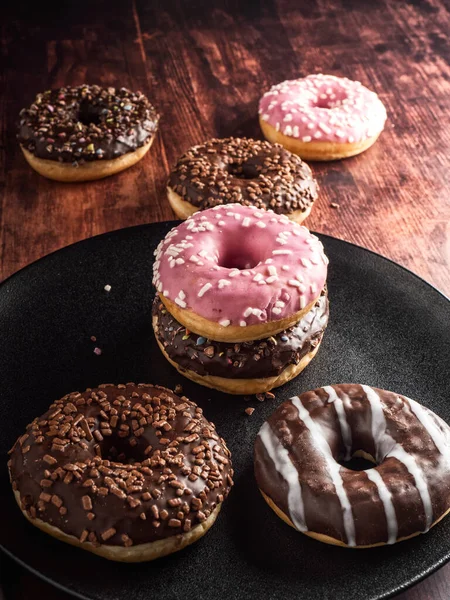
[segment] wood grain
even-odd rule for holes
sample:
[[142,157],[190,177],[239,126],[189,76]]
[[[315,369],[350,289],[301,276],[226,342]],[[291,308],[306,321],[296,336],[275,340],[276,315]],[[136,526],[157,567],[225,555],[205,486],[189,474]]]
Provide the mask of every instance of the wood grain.
[[[308,222],[310,228],[365,246],[408,267],[450,296],[450,101],[450,4],[444,0],[409,0],[405,2],[345,0],[269,0],[265,2],[149,1],[82,0],[68,3],[36,3],[35,8],[9,2],[0,16],[0,278],[6,277],[41,256],[80,239],[125,226],[174,218],[164,194],[167,172],[181,152],[211,136],[244,135],[261,138],[257,121],[257,104],[261,93],[276,82],[314,72],[325,72],[357,79],[378,92],[389,113],[386,129],[375,146],[361,156],[334,163],[312,165],[321,187],[320,197]],[[14,136],[19,109],[31,102],[36,93],[50,87],[86,82],[143,89],[162,113],[160,132],[148,156],[132,169],[109,179],[87,184],[61,184],[45,180],[27,167]],[[403,596],[402,600],[437,599],[450,597],[450,567],[446,567]],[[31,589],[40,586],[42,598],[63,597],[29,575],[16,578],[14,598],[28,598]]]

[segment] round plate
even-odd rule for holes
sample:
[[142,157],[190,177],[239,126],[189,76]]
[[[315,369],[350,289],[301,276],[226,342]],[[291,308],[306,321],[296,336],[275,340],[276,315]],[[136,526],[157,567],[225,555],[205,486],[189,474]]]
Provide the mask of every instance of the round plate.
[[[54,253],[19,272],[0,286],[1,392],[0,415],[0,512],[3,516],[0,543],[4,550],[38,575],[83,598],[99,600],[147,599],[151,596],[160,600],[198,600],[206,595],[209,600],[271,599],[370,600],[388,597],[423,578],[450,559],[450,517],[426,534],[393,546],[366,550],[348,550],[321,544],[298,533],[278,519],[260,496],[253,475],[252,444],[262,423],[280,402],[295,394],[327,384],[355,381],[393,390],[419,400],[450,423],[450,380],[447,373],[450,362],[450,304],[439,292],[405,269],[371,252],[326,236],[320,236],[330,259],[328,283],[331,307],[330,323],[318,355],[302,375],[275,392],[277,398],[260,402],[223,394],[199,386],[183,378],[163,358],[154,340],[151,324],[153,250],[164,234],[173,226],[173,222],[131,228],[89,239]],[[198,543],[169,557],[145,564],[116,564],[60,542],[29,525],[16,506],[7,478],[5,453],[34,417],[41,414],[55,398],[105,382],[155,382],[173,388],[179,383],[188,397],[199,403],[227,441],[232,452],[236,484],[214,528]],[[257,407],[251,418],[243,412],[249,404]],[[103,289],[106,284],[112,285],[109,294]],[[101,356],[94,353],[95,346],[102,350]]]

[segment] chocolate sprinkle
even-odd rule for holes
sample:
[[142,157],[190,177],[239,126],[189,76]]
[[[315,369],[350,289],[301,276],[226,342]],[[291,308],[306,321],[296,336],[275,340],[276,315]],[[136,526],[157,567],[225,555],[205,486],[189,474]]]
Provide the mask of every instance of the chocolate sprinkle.
[[30,107],[21,110],[18,132],[18,140],[22,146],[37,157],[77,165],[87,161],[106,159],[113,159],[135,150],[151,140],[158,128],[159,116],[155,109],[141,92],[134,93],[124,88],[117,89],[112,87],[105,88],[95,85],[82,85],[77,87],[64,87],[39,93]]
[[277,376],[289,365],[298,364],[301,358],[313,350],[321,340],[328,321],[329,312],[327,292],[325,288],[314,306],[301,321],[292,327],[266,339],[237,343],[218,342],[209,339],[199,345],[199,338],[195,335],[186,335],[186,330],[165,308],[157,296],[153,304],[153,315],[157,320],[155,334],[168,356],[182,368],[193,371],[202,376],[209,375],[233,379],[241,379]]
[[[183,533],[204,520],[228,494],[233,483],[230,454],[223,440],[217,435],[214,425],[205,419],[200,408],[184,396],[179,397],[169,390],[158,386],[130,384],[123,386],[106,385],[67,395],[53,403],[45,414],[28,425],[25,435],[17,440],[11,453],[10,473],[13,485],[19,490],[23,508],[31,518],[38,517],[80,540],[99,544],[99,540],[112,545],[126,546],[149,542]],[[65,451],[54,449],[52,439],[46,434],[54,430],[65,445]],[[95,433],[104,425],[110,428],[111,435],[97,443]],[[20,440],[30,446],[29,454],[23,457]],[[90,442],[82,423],[88,423],[91,435]],[[34,443],[38,436],[46,437],[42,444]],[[48,481],[53,482],[50,494]],[[163,430],[165,438],[157,436]],[[141,435],[134,436],[142,428]]]
[[168,186],[186,201],[202,210],[223,204],[236,203],[264,209],[270,209],[279,214],[289,214],[297,210],[306,211],[317,197],[318,185],[312,176],[311,169],[301,159],[278,144],[244,138],[211,139],[203,144],[190,148],[178,161],[169,177]]

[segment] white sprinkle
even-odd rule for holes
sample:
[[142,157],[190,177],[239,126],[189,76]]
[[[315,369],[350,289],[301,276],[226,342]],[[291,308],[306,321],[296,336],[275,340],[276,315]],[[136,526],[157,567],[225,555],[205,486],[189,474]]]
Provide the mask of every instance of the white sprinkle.
[[308,143],[306,142],[311,142],[312,139],[311,136],[304,136],[300,139],[302,139],[302,142]]
[[193,236],[187,235],[186,236],[186,240],[190,240],[194,239]]
[[312,263],[311,262],[308,258],[302,257],[300,260],[300,261],[303,265],[304,266],[309,269],[310,268],[312,267]]
[[267,260],[266,258],[265,264],[269,264],[273,263],[273,259],[269,258]]
[[272,275],[274,276],[271,276],[266,279],[266,283],[270,284],[277,280],[279,278],[276,275]]
[[236,220],[240,220],[241,219],[241,215],[238,213],[236,213],[235,212],[234,217]]
[[280,249],[272,251],[272,255],[291,255],[292,253],[292,251],[287,249]]
[[253,309],[250,307],[248,307],[244,312],[243,316],[246,318],[252,314],[253,314]]
[[108,284],[104,286],[104,289],[106,292],[110,292],[112,288],[111,289],[111,285]]
[[183,300],[187,297],[186,296],[183,290],[180,290],[178,295],[181,300]]
[[283,309],[275,307],[272,309],[272,313],[277,314],[275,315],[281,314],[282,310]]
[[247,227],[249,226],[251,221],[249,217],[246,217],[243,219],[242,226]]
[[207,250],[203,249],[202,250],[198,252],[198,255],[204,258],[207,258],[208,257],[208,253]]
[[277,275],[277,268],[271,265],[267,267],[269,268],[268,269],[269,275]]
[[302,288],[302,284],[298,281],[294,279],[289,279],[288,282],[289,285],[300,288],[301,286]]
[[242,320],[241,320],[239,324],[241,327],[245,327],[247,325],[246,321]]
[[256,222],[256,226],[258,226],[260,228],[265,228],[266,226],[266,224],[261,221],[257,221],[259,222]]
[[202,287],[198,293],[198,297],[202,297],[211,287],[212,289],[212,284],[208,282]]
[[199,260],[197,256],[195,255],[191,255],[191,257],[189,259],[191,262],[198,263]]
[[266,285],[266,281],[264,280],[260,280],[259,282],[258,280],[258,285]]
[[316,294],[317,292],[317,285],[315,283],[311,283],[310,286],[310,290],[312,294]]
[[163,285],[161,281],[159,281],[156,287],[158,292],[161,292],[162,290]]
[[258,273],[254,276],[253,281],[259,282],[263,277],[264,276],[260,273]]
[[225,279],[220,279],[218,283],[218,285],[219,289],[223,289],[226,286],[232,285],[230,284],[232,283]]
[[176,264],[179,264],[180,265],[185,263],[184,259],[180,258],[178,258],[175,260]]
[[291,268],[287,265],[284,265],[281,267],[283,271],[289,271],[290,269]]
[[285,305],[285,303],[284,302],[279,300],[275,302],[275,306],[279,308],[283,308]]
[[163,292],[163,296],[166,297],[170,296],[169,295],[169,294],[168,290],[164,290]]
[[224,327],[226,327],[230,325],[231,321],[226,319],[219,321],[219,324]]
[[176,299],[175,297],[175,303],[181,307],[184,308],[186,308],[186,302],[177,297]]
[[232,271],[227,275],[230,277],[234,277],[240,274],[240,271],[238,270],[234,270]]
[[221,220],[218,222],[219,227],[220,226],[224,226],[225,225],[225,221]]
[[302,295],[300,298],[300,309],[304,309],[306,306],[306,300]]

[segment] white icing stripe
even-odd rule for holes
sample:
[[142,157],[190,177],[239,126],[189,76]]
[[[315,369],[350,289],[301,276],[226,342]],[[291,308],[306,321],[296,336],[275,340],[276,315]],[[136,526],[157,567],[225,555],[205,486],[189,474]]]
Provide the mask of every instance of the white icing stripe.
[[348,546],[355,546],[355,525],[351,506],[346,492],[343,485],[343,481],[340,472],[340,466],[333,457],[329,446],[319,427],[312,419],[308,411],[303,405],[299,397],[293,397],[290,402],[298,409],[299,417],[304,423],[308,429],[313,439],[314,445],[321,452],[325,459],[328,470],[336,490],[343,512],[343,519],[345,532],[347,539]]
[[398,531],[398,523],[393,503],[391,494],[376,468],[372,468],[365,471],[368,478],[370,480],[376,485],[380,499],[384,507],[387,522],[388,538],[387,544],[393,544],[396,542]]
[[380,397],[370,386],[361,385],[368,399],[371,406],[372,418],[372,432],[376,446],[377,462],[381,462],[387,458],[392,457],[403,463],[409,472],[414,477],[417,490],[421,498],[426,518],[425,531],[428,531],[433,522],[433,511],[428,486],[421,469],[418,465],[414,457],[406,452],[386,431],[386,422]]
[[443,433],[434,420],[424,407],[423,407],[415,401],[407,397],[411,410],[429,434],[440,453],[448,460],[450,456],[450,448],[447,440]]
[[293,523],[298,530],[303,532],[307,530],[305,519],[303,500],[298,471],[293,464],[290,458],[287,450],[272,431],[267,421],[261,428],[258,435],[259,435],[264,446],[276,469],[288,484],[288,501],[289,515]]
[[345,460],[351,460],[352,439],[351,430],[348,423],[344,407],[343,402],[332,386],[324,386],[323,389],[328,395],[328,403],[333,403],[338,417],[342,438],[346,449]]
[[416,462],[413,456],[409,454],[398,444],[389,452],[388,457],[394,457],[405,465],[407,469],[414,478],[416,483],[416,486],[422,501],[426,518],[426,524],[425,531],[429,530],[433,522],[433,511],[428,486],[422,471]]
[[[361,386],[364,391],[371,407],[371,415],[372,423],[371,427],[376,453],[375,459],[378,463],[382,462],[387,454],[393,447],[396,443],[395,440],[386,433],[386,422],[380,398],[372,388],[365,385]],[[387,444],[391,441],[390,445]]]

